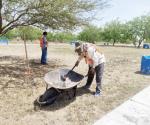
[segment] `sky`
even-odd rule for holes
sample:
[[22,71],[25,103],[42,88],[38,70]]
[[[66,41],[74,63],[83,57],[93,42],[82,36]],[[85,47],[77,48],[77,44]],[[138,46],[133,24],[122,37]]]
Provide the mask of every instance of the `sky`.
[[111,5],[103,10],[101,10],[97,13],[96,18],[98,19],[92,22],[92,23],[97,26],[102,26],[106,23],[111,21],[115,19],[119,19],[121,22],[125,22],[131,20],[135,17],[137,17],[145,14],[150,13],[150,0],[112,0],[108,3]]

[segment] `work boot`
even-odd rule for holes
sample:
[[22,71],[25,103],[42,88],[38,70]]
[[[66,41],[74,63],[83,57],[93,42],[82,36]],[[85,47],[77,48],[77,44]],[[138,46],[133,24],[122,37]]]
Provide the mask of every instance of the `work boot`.
[[98,97],[102,94],[99,92],[95,92],[94,96],[97,97]]
[[85,85],[84,84],[83,89],[89,89],[91,87],[87,85]]
[[96,91],[94,95],[96,97],[97,97],[101,95],[101,91],[100,86],[98,86],[96,87]]

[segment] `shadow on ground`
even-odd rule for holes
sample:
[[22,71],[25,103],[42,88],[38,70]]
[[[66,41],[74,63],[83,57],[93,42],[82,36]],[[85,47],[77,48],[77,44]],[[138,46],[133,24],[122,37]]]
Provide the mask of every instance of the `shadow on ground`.
[[40,63],[40,59],[33,59],[29,60],[30,70],[30,72],[28,72],[28,69],[26,64],[25,63],[25,59],[19,57],[11,56],[4,56],[0,57],[0,81],[1,79],[0,87],[0,91],[11,87],[12,89],[12,85],[15,88],[24,88],[24,86],[27,82],[28,85],[36,85],[35,80],[36,79],[40,79],[42,80],[44,75],[48,72],[57,68],[64,66],[65,65],[61,65],[59,60],[50,60],[47,65],[41,65]]
[[46,106],[41,106],[37,104],[36,99],[33,104],[34,104],[34,110],[36,111],[40,110],[49,111],[53,111],[58,110],[65,107],[71,103],[76,100],[76,97],[81,96],[85,94],[89,94],[93,95],[95,93],[93,92],[92,91],[88,89],[84,89],[83,87],[78,87],[80,88],[77,88],[76,92],[76,96],[70,99],[69,100],[68,95],[64,94],[60,95],[54,103],[50,105]]
[[[25,59],[18,57],[6,56],[2,56],[4,57],[0,57],[0,81],[1,79],[0,86],[0,91],[2,92],[6,92],[8,88],[9,89],[15,89],[19,88],[19,90],[24,89],[26,89],[26,86],[33,86],[33,85],[37,86],[38,84],[39,83],[35,83],[34,79],[38,79],[43,80],[43,76],[48,72],[52,70],[54,70],[61,67],[63,67],[65,66],[61,64],[60,60],[50,60],[47,65],[41,65],[40,63],[40,59],[33,59],[29,60],[29,62],[31,74],[26,75],[27,69],[27,67],[25,63]],[[38,109],[42,110],[47,111],[52,111],[57,110],[63,108],[73,102],[76,98],[77,97],[86,94],[92,94],[94,93],[89,90],[86,90],[81,87],[77,89],[76,97],[69,100],[67,96],[63,95],[60,96],[54,104],[44,107]],[[27,81],[28,79],[28,83]]]
[[150,74],[144,74],[140,71],[136,71],[135,74],[139,74],[145,76],[149,76]]

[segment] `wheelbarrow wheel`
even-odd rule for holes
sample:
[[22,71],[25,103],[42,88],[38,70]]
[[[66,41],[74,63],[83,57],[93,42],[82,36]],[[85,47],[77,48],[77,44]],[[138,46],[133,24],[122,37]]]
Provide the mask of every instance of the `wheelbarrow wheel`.
[[41,106],[44,106],[53,104],[56,100],[60,93],[61,92],[59,92],[54,88],[48,88],[50,89],[46,90],[44,94],[39,96],[37,99],[37,103]]

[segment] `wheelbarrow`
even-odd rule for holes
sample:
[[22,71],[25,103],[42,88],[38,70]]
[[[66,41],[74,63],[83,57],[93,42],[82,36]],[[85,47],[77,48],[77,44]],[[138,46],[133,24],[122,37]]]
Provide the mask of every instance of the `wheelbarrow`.
[[[84,76],[74,71],[70,71],[70,69],[59,69],[57,70],[56,70],[49,72],[45,74],[44,78],[46,85],[46,90],[44,94],[40,96],[39,97],[37,100],[38,103],[42,106],[42,105],[46,105],[54,103],[59,95],[64,93],[68,93],[65,95],[67,95],[69,99],[75,98],[76,94],[77,85],[80,84],[80,83],[84,77]],[[68,73],[69,72],[65,81],[61,79],[61,76],[63,76]]]

